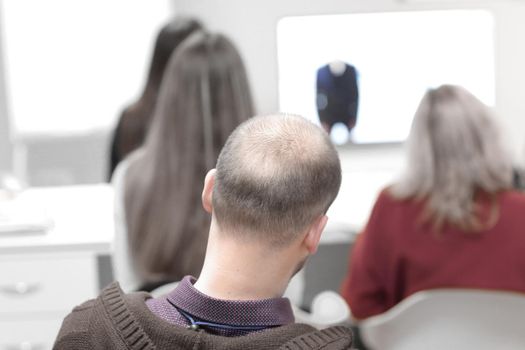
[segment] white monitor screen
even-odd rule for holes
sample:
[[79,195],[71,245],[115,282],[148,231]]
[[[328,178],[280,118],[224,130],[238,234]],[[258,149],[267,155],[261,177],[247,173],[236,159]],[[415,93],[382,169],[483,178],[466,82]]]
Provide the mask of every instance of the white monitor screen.
[[488,105],[494,105],[494,25],[491,13],[484,10],[447,10],[440,11],[375,13],[293,17],[281,18],[277,30],[280,110],[284,112],[300,114],[318,123],[322,122],[337,143],[344,143],[347,139],[354,143],[401,142],[407,137],[413,116],[422,96],[427,89],[444,84],[462,85]]

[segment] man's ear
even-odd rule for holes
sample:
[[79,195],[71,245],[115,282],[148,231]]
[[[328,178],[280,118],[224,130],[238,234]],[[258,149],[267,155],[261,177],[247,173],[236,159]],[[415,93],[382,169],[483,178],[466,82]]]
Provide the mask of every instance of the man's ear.
[[211,214],[213,208],[212,201],[213,189],[215,181],[215,177],[216,169],[211,169],[207,174],[204,181],[204,187],[202,193],[202,203],[203,207],[207,212]]
[[315,254],[319,245],[321,235],[326,225],[328,218],[326,215],[322,215],[315,220],[310,227],[305,237],[303,242],[310,254]]

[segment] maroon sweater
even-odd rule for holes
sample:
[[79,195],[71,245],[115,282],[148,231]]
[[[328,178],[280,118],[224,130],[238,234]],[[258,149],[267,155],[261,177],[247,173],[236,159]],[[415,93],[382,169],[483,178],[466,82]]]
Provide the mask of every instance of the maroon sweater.
[[[483,231],[474,233],[466,233],[448,226],[439,235],[431,231],[429,225],[424,225],[419,221],[424,203],[411,200],[400,201],[392,198],[385,189],[380,195],[373,209],[368,224],[354,246],[349,267],[349,274],[342,283],[341,293],[351,307],[352,313],[356,318],[364,318],[384,312],[408,296],[419,291],[435,288],[472,288],[505,290],[525,292],[525,195],[514,191],[504,192],[498,195],[499,219],[495,225]],[[482,210],[488,212],[489,202],[482,202]]]

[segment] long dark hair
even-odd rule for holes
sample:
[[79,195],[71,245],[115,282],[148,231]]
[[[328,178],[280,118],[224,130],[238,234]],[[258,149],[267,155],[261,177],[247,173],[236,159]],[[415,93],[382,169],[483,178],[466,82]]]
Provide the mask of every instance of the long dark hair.
[[201,191],[206,172],[214,166],[219,153],[227,138],[236,126],[253,115],[253,107],[245,69],[240,56],[233,44],[223,35],[207,33],[200,31],[191,35],[177,50],[170,60],[161,87],[153,121],[142,151],[131,164],[125,179],[125,205],[131,253],[138,273],[147,282],[162,280],[177,280],[187,274],[198,275],[203,263],[210,219],[201,206]]
[[201,24],[196,20],[191,18],[176,17],[161,28],[156,38],[150,66],[144,89],[139,99],[124,110],[118,122],[111,144],[111,148],[109,178],[120,161],[127,155],[143,144],[151,118],[157,98],[159,89],[165,69],[171,55],[178,46],[188,35],[197,30],[202,28]]

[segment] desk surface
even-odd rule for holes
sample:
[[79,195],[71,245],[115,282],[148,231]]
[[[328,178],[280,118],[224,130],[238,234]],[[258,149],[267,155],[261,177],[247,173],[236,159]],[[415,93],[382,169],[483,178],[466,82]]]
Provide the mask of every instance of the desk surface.
[[97,254],[108,253],[114,232],[113,203],[113,192],[111,186],[106,184],[86,185],[40,188],[30,188],[20,193],[17,200],[26,201],[33,206],[41,207],[44,211],[53,221],[53,227],[44,233],[16,233],[0,235],[0,254],[13,253],[33,253],[63,251],[71,252],[76,251],[89,251]]

